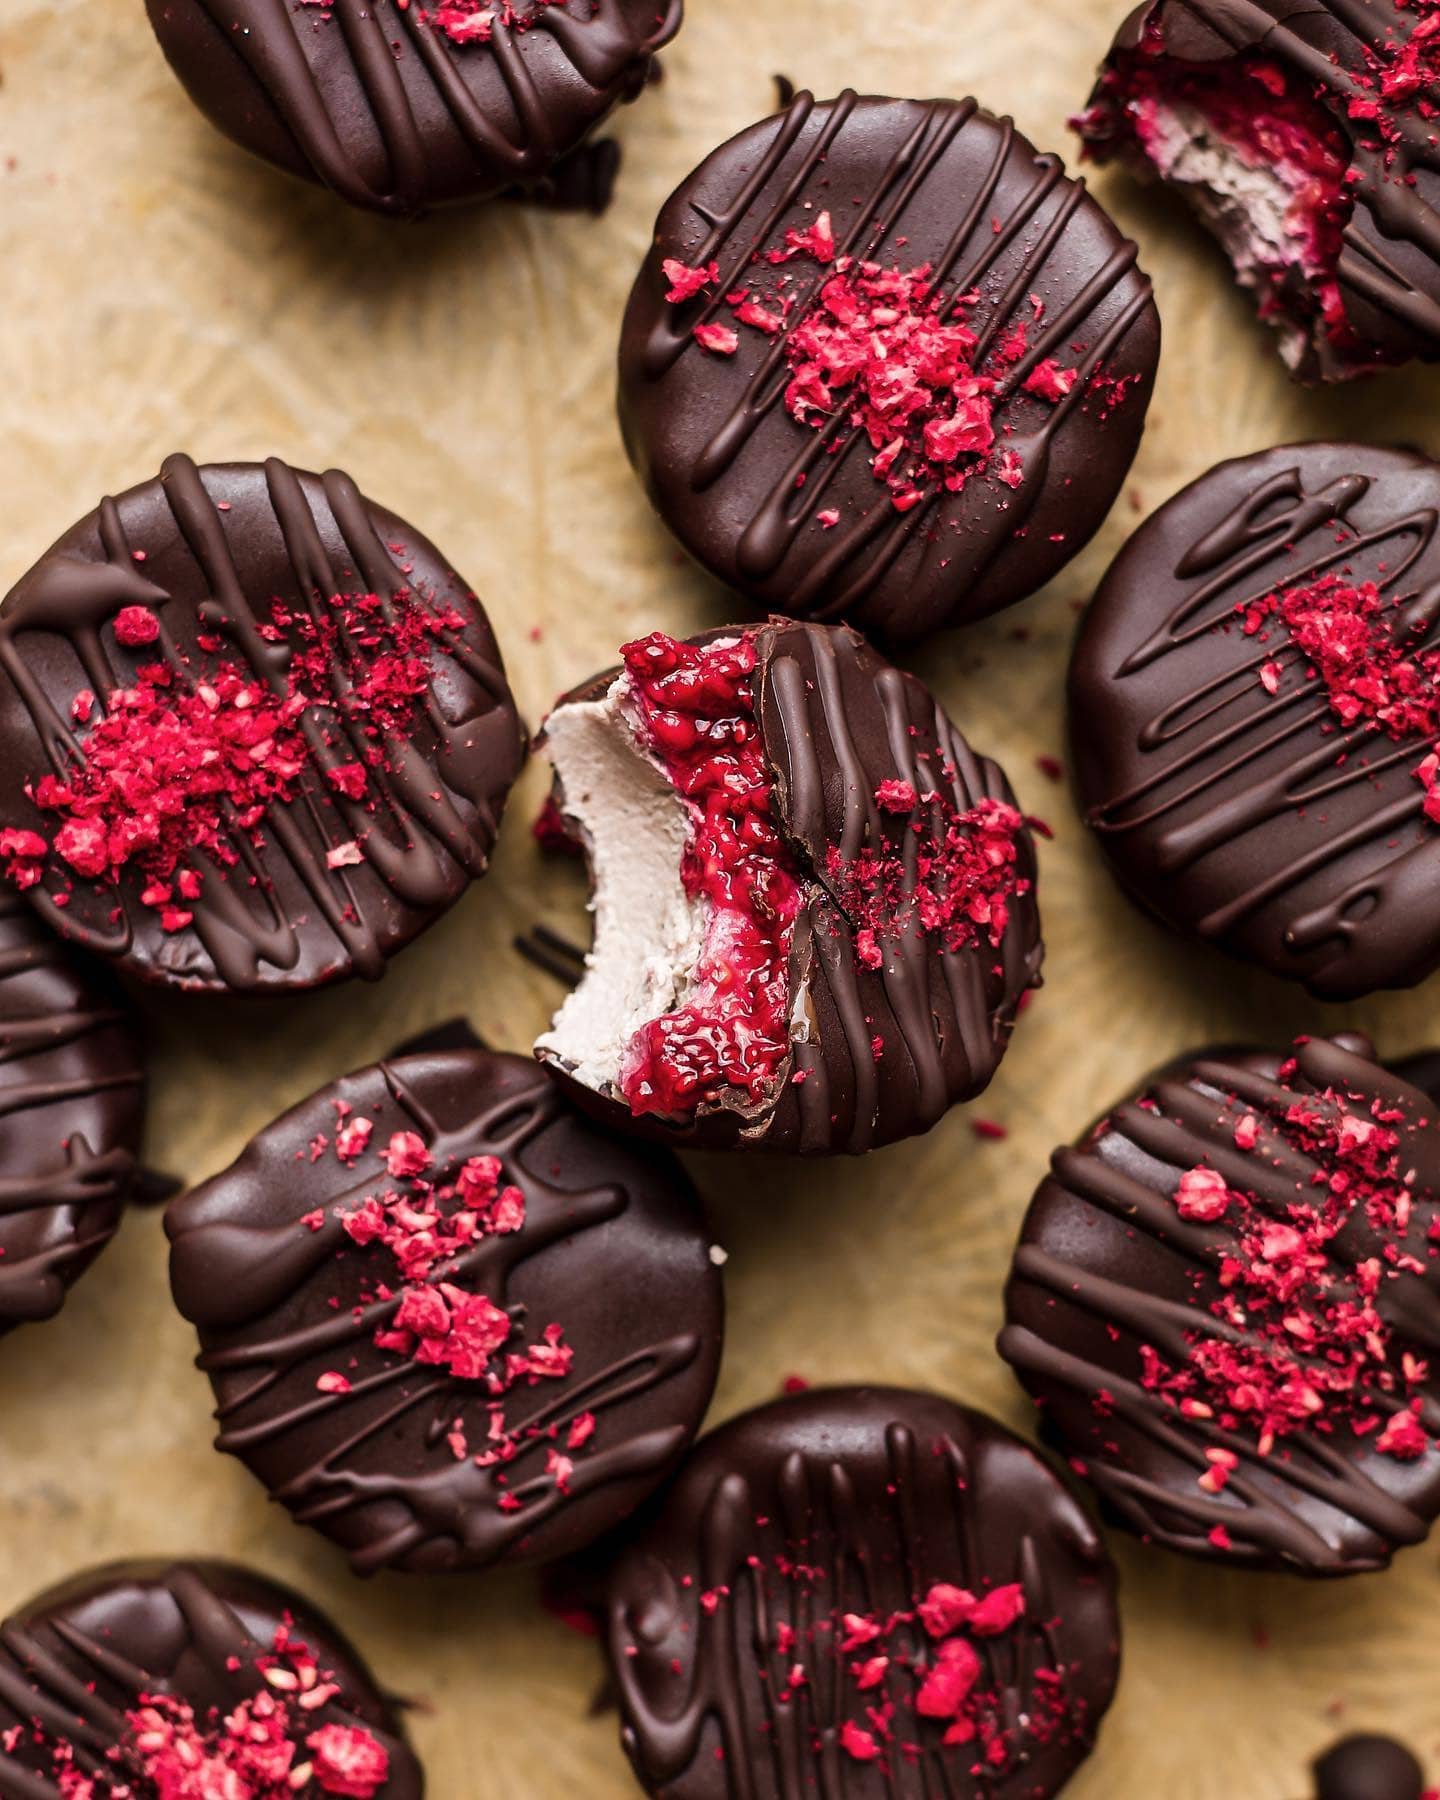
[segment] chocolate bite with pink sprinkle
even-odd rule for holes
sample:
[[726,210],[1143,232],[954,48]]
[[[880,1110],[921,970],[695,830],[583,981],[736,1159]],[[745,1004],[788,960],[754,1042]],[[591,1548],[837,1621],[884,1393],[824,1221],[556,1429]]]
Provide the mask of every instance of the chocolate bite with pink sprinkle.
[[998,1345],[1038,1404],[1044,1429],[1098,1491],[1116,1522],[1165,1547],[1243,1566],[1335,1577],[1383,1567],[1398,1549],[1423,1541],[1440,1511],[1440,1260],[1440,1130],[1431,1098],[1375,1062],[1364,1038],[1300,1039],[1290,1052],[1202,1051],[1159,1071],[1072,1147],[1058,1151],[1026,1217],[1006,1296],[1007,1323]]
[[1088,1756],[1115,1687],[1119,1648],[1113,1570],[1091,1524],[1060,1482],[1029,1448],[985,1416],[933,1395],[879,1387],[806,1391],[745,1414],[706,1437],[686,1462],[657,1515],[620,1555],[609,1582],[607,1640],[621,1707],[623,1742],[644,1791],[660,1800],[781,1800],[814,1792],[842,1800],[1047,1800]]
[[828,621],[845,618],[885,642],[901,642],[990,613],[1032,593],[1083,547],[1106,515],[1138,446],[1157,364],[1160,323],[1134,248],[1063,165],[972,101],[887,99],[846,93],[824,103],[803,92],[782,112],[741,132],[700,164],[664,205],[626,313],[620,351],[620,418],[629,454],[664,521],[702,565],[763,610]]
[[683,642],[656,633],[624,646],[624,663],[563,700],[547,718],[541,742],[556,767],[558,806],[590,858],[596,936],[584,976],[536,1050],[604,1119],[681,1145],[856,1153],[930,1128],[952,1104],[978,1095],[993,1075],[1041,962],[1033,835],[999,766],[973,752],[924,684],[888,664],[852,630],[778,621]]
[[0,1789],[17,1800],[176,1800],[193,1795],[198,1800],[421,1800],[425,1782],[392,1705],[357,1654],[330,1622],[304,1599],[243,1568],[215,1561],[117,1564],[88,1572],[30,1602],[0,1628]]
[[1409,360],[1440,359],[1440,5],[1436,0],[1316,0],[1300,8],[1282,0],[1146,0],[1123,23],[1078,127],[1097,160],[1118,159],[1182,194],[1224,248],[1263,320],[1277,329],[1284,362],[1303,381],[1342,381]]

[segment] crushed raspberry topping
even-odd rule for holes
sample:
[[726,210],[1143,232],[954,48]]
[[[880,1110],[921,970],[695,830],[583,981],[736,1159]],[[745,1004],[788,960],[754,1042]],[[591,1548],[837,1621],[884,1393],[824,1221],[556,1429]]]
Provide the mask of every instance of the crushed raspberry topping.
[[[389,740],[406,734],[434,678],[431,656],[466,620],[453,608],[431,608],[407,592],[388,599],[372,594],[334,596],[305,612],[272,600],[260,637],[290,652],[285,678],[272,687],[226,653],[225,638],[203,630],[192,653],[169,651],[162,660],[140,662],[129,684],[110,691],[97,718],[97,697],[88,688],[77,694],[71,713],[83,730],[74,767],[63,779],[47,773],[26,786],[47,821],[47,832],[10,829],[0,834],[8,879],[22,889],[40,882],[48,856],[57,872],[112,886],[125,874],[139,874],[141,904],[157,913],[164,931],[188,926],[205,883],[240,863],[243,842],[261,845],[266,814],[307,794],[323,812],[348,802],[366,814],[379,811]],[[160,620],[148,608],[128,605],[117,613],[113,626],[118,643],[141,651],[160,641]],[[363,830],[329,854],[331,867],[364,861]],[[305,730],[318,732],[318,754]]]
[[[400,12],[411,11],[420,23],[437,31],[459,47],[490,44],[497,28],[521,34],[533,26],[544,9],[563,0],[481,0],[445,0],[433,5],[416,4],[414,0],[394,0]],[[328,18],[335,0],[302,0],[302,4],[325,9]]]
[[[1035,1745],[1065,1739],[1081,1730],[1084,1710],[1068,1697],[1066,1669],[1042,1663],[1030,1673],[1018,1716],[997,1671],[1026,1665],[1012,1638],[1027,1617],[1022,1585],[1010,1583],[979,1594],[945,1583],[935,1583],[910,1608],[890,1613],[824,1612],[810,1624],[799,1627],[776,1615],[769,1626],[772,1647],[786,1671],[778,1697],[787,1700],[814,1683],[829,1682],[837,1658],[842,1671],[837,1735],[842,1751],[852,1760],[913,1762],[933,1731],[946,1748],[963,1748],[971,1766],[995,1781],[1017,1765]],[[825,1581],[821,1570],[781,1558],[775,1564],[789,1584],[808,1587]],[[701,1595],[702,1609],[712,1616],[731,1602],[728,1588]]]
[[341,1796],[353,1800],[375,1800],[390,1777],[388,1750],[367,1728],[335,1721],[315,1724],[316,1715],[340,1696],[339,1685],[283,1624],[276,1631],[272,1651],[255,1659],[256,1690],[225,1714],[216,1709],[202,1717],[184,1700],[165,1693],[144,1693],[126,1714],[123,1736],[103,1754],[110,1767],[94,1772],[81,1768],[73,1745],[62,1739],[50,1740],[37,1720],[32,1741],[49,1755],[63,1800],[296,1800],[296,1796]]
[[656,633],[623,647],[627,700],[637,731],[687,805],[692,825],[680,872],[687,895],[707,902],[704,943],[683,1005],[641,1027],[628,1044],[619,1084],[634,1113],[689,1111],[733,1087],[754,1103],[765,1099],[789,1050],[789,952],[802,895],[794,861],[775,828],[771,781],[755,723],[751,680],[756,664],[753,634],[699,648]]
[[1012,805],[984,797],[972,809],[957,809],[948,795],[956,772],[935,753],[916,752],[921,768],[934,759],[936,786],[922,797],[911,784],[895,780],[882,783],[874,794],[879,809],[890,816],[911,815],[897,838],[886,835],[879,848],[868,844],[851,860],[834,847],[827,853],[826,872],[838,902],[854,926],[857,954],[867,967],[880,967],[885,959],[885,945],[916,929],[932,941],[937,950],[955,952],[983,942],[997,949],[1004,939],[1013,900],[1029,892],[1032,882],[1018,871],[1019,843],[1026,822]]
[[[507,1426],[504,1397],[517,1388],[568,1377],[574,1354],[559,1323],[547,1323],[532,1342],[524,1341],[517,1318],[486,1295],[464,1285],[464,1258],[488,1239],[519,1233],[527,1222],[523,1189],[505,1181],[502,1162],[492,1154],[470,1157],[453,1170],[437,1169],[426,1141],[413,1130],[394,1131],[381,1143],[371,1120],[354,1116],[343,1102],[332,1153],[349,1168],[364,1154],[376,1158],[393,1184],[333,1210],[349,1242],[365,1251],[378,1244],[394,1259],[402,1285],[367,1281],[354,1308],[357,1319],[376,1302],[395,1305],[372,1335],[375,1348],[445,1372],[456,1383],[475,1391],[461,1402],[468,1412],[477,1401],[484,1413],[484,1448],[471,1451],[471,1428],[462,1412],[443,1435],[451,1456],[487,1468],[509,1462],[538,1437],[561,1441],[567,1453],[584,1451],[595,1435],[595,1416],[587,1412],[543,1428]],[[355,1385],[342,1370],[325,1370],[316,1381],[318,1391],[341,1397]],[[556,1452],[549,1456],[548,1473],[567,1492],[575,1458]],[[323,1228],[326,1214],[319,1210],[300,1219],[303,1230]],[[323,1134],[311,1147],[311,1160],[327,1153]],[[519,1506],[508,1493],[498,1501],[505,1511]]]
[[[907,511],[939,491],[958,492],[976,473],[991,473],[1012,488],[1023,478],[1017,452],[997,445],[997,408],[1004,371],[1027,353],[1027,327],[1019,320],[1000,337],[983,370],[973,365],[979,338],[968,318],[980,295],[945,296],[934,281],[928,263],[901,269],[837,254],[831,215],[822,211],[806,229],[787,228],[783,243],[756,256],[754,276],[722,297],[735,325],[704,319],[692,328],[696,343],[715,355],[734,356],[741,344],[739,327],[782,342],[789,373],[783,404],[796,422],[828,434],[830,454],[843,452],[849,436],[833,429],[838,421],[869,439],[871,468],[899,511]],[[721,272],[714,261],[696,268],[668,258],[663,265],[668,301],[680,305],[717,288]],[[1021,383],[1024,392],[1055,406],[1071,393],[1080,371],[1044,358]],[[788,265],[804,257],[832,271],[813,294],[802,294]],[[820,519],[825,529],[839,521],[827,511]],[[1032,298],[1037,320],[1044,303]]]
[[[1266,645],[1279,625],[1306,660],[1306,679],[1323,685],[1332,711],[1344,727],[1368,726],[1398,742],[1417,737],[1433,746],[1440,741],[1440,648],[1395,636],[1395,610],[1373,582],[1353,583],[1328,574],[1308,586],[1284,590],[1238,606],[1245,634]],[[1439,759],[1433,749],[1413,771],[1425,790],[1423,810],[1433,821],[1440,822]],[[1280,693],[1284,666],[1273,657],[1262,665],[1259,678],[1268,693]]]
[[[1252,1112],[1235,1100],[1234,1142],[1267,1173],[1297,1154],[1314,1168],[1307,1180],[1296,1182],[1295,1198],[1278,1209],[1204,1164],[1183,1172],[1173,1199],[1179,1217],[1195,1225],[1218,1227],[1215,1264],[1195,1273],[1195,1283],[1220,1330],[1198,1327],[1185,1335],[1189,1352],[1178,1366],[1147,1345],[1141,1347],[1142,1384],[1188,1417],[1250,1436],[1262,1456],[1297,1432],[1371,1439],[1377,1452],[1406,1460],[1430,1448],[1419,1417],[1429,1364],[1402,1346],[1379,1308],[1387,1285],[1405,1275],[1425,1275],[1429,1251],[1413,1195],[1401,1111],[1372,1098],[1361,1113],[1349,1109],[1365,1098],[1328,1089],[1275,1106],[1263,1135]],[[1210,1493],[1220,1493],[1239,1461],[1232,1451],[1216,1447],[1199,1482]],[[1283,1082],[1295,1072],[1293,1061],[1279,1071]]]

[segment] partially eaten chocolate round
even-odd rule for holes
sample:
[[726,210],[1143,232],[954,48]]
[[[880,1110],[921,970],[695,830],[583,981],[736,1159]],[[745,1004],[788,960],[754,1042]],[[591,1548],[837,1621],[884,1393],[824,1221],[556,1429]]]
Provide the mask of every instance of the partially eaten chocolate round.
[[1233,1564],[1336,1577],[1383,1567],[1398,1548],[1423,1541],[1440,1511],[1440,1383],[1432,1364],[1440,1336],[1437,1260],[1440,1225],[1440,1131],[1431,1099],[1375,1062],[1366,1039],[1302,1039],[1293,1052],[1200,1051],[1155,1074],[1072,1147],[1057,1151],[1024,1223],[1006,1295],[1007,1324],[998,1345],[1042,1410],[1044,1427],[1099,1492],[1113,1518],[1148,1541]]
[[304,1598],[238,1566],[207,1562],[117,1564],[88,1571],[35,1599],[0,1626],[0,1791],[14,1800],[146,1800],[193,1795],[230,1800],[421,1800],[425,1783],[392,1704],[356,1652],[331,1623]]
[[646,85],[657,50],[672,39],[682,23],[683,0],[336,0],[324,5],[295,0],[146,0],[150,19],[167,59],[196,104],[226,136],[271,164],[329,188],[354,206],[401,216],[535,185],[551,175],[618,103],[635,98]]
[[624,647],[624,664],[569,696],[548,716],[541,742],[555,765],[560,809],[587,848],[594,887],[595,941],[585,975],[536,1049],[611,1119],[693,1146],[860,1152],[931,1127],[951,1105],[980,1093],[999,1066],[1022,998],[1038,982],[1041,957],[1032,833],[999,766],[973,752],[923,683],[888,664],[853,630],[779,621],[682,643],[657,633]]
[[1435,127],[1440,41],[1432,4],[1369,4],[1367,0],[1252,0],[1146,0],[1122,24],[1078,127],[1098,160],[1114,157],[1183,194],[1229,256],[1240,284],[1254,296],[1261,317],[1278,330],[1283,360],[1300,380],[1336,382],[1412,359],[1440,359],[1440,142]]
[[884,1388],[836,1388],[799,1394],[743,1414],[708,1436],[685,1463],[658,1513],[618,1558],[608,1585],[608,1646],[619,1696],[624,1744],[644,1791],[658,1800],[793,1800],[812,1795],[847,1800],[1048,1800],[1088,1756],[1115,1687],[1119,1649],[1113,1568],[1079,1505],[1033,1451],[986,1416],[931,1394]]
[[505,797],[524,757],[523,735],[488,618],[471,589],[428,541],[334,470],[316,476],[280,462],[203,466],[176,454],[155,478],[100,503],[26,573],[0,605],[0,867],[56,931],[149,981],[190,989],[272,992],[303,989],[351,975],[378,979],[389,957],[437,918],[487,867]]
[[261,1131],[231,1167],[172,1205],[166,1216],[175,1302],[198,1329],[222,1427],[217,1447],[240,1457],[283,1505],[347,1549],[355,1570],[444,1571],[573,1553],[626,1518],[667,1474],[697,1432],[716,1379],[722,1335],[722,1288],[693,1188],[673,1157],[602,1132],[570,1107],[556,1082],[530,1059],[464,1046],[415,1049],[332,1083]]

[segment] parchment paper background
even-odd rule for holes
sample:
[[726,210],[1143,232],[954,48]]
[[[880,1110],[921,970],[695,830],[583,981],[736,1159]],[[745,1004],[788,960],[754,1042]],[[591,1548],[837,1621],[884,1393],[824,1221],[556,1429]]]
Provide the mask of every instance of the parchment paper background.
[[[776,70],[827,95],[848,83],[890,94],[975,93],[1046,147],[1073,149],[1066,127],[1126,0],[695,0],[659,87],[616,123],[626,156],[615,207],[600,221],[503,204],[409,228],[367,218],[245,159],[204,124],[169,75],[136,0],[0,0],[0,591],[77,516],[181,447],[202,460],[280,455],[304,467],[338,466],[436,540],[488,602],[526,715],[605,663],[628,635],[723,622],[724,597],[681,561],[629,475],[613,418],[612,365],[620,312],[659,202],[709,147],[772,108]],[[1157,1061],[1206,1040],[1363,1025],[1393,1054],[1440,1040],[1437,989],[1334,1009],[1168,939],[1120,901],[1040,755],[1062,753],[1062,672],[1075,609],[1136,519],[1217,458],[1308,435],[1410,441],[1440,455],[1440,372],[1395,374],[1351,394],[1308,396],[1290,387],[1207,243],[1174,209],[1104,175],[1098,184],[1156,279],[1167,341],[1148,434],[1128,495],[1088,553],[1036,600],[914,657],[973,741],[1005,762],[1025,804],[1055,826],[1041,864],[1048,979],[979,1113],[1009,1127],[1005,1141],[977,1141],[961,1111],[926,1138],[857,1164],[697,1163],[727,1250],[731,1331],[714,1417],[772,1396],[786,1374],[933,1385],[1029,1430],[1029,1408],[992,1350],[1010,1242],[1047,1156]],[[209,1385],[192,1367],[193,1335],[170,1306],[159,1217],[137,1211],[58,1320],[0,1343],[0,1611],[85,1564],[125,1555],[203,1552],[238,1557],[299,1585],[335,1611],[392,1686],[422,1703],[413,1724],[436,1800],[621,1800],[635,1792],[610,1717],[586,1716],[599,1671],[593,1646],[539,1611],[534,1576],[358,1583],[323,1540],[290,1524],[241,1467],[210,1451]],[[1440,1543],[1407,1552],[1390,1574],[1326,1587],[1201,1570],[1120,1539],[1128,1668],[1099,1752],[1070,1791],[1085,1800],[1304,1800],[1307,1759],[1342,1726],[1404,1733],[1440,1765]],[[545,784],[533,768],[513,799],[494,872],[378,984],[251,1010],[171,1003],[158,1009],[150,1158],[193,1181],[225,1164],[260,1124],[328,1078],[459,1010],[501,1046],[525,1050],[557,993],[511,952],[510,936],[538,918],[578,933],[584,896],[574,871],[542,862],[526,831]]]

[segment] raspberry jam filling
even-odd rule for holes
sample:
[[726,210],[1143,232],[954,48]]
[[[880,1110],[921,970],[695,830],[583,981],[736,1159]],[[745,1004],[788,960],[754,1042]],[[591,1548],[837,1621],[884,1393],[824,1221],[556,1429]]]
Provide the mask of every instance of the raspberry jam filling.
[[1185,62],[1143,49],[1124,58],[1107,77],[1110,100],[1076,121],[1086,140],[1103,146],[1120,128],[1162,177],[1189,188],[1229,252],[1240,281],[1257,292],[1260,314],[1309,329],[1318,322],[1330,337],[1345,338],[1348,329],[1335,276],[1352,201],[1348,188],[1351,146],[1325,110],[1287,71],[1260,56],[1246,55],[1216,66]]
[[28,1734],[18,1725],[5,1735],[4,1750],[12,1754],[24,1739],[47,1754],[64,1800],[296,1800],[308,1796],[347,1796],[351,1800],[374,1800],[390,1778],[389,1752],[367,1728],[341,1723],[315,1724],[315,1714],[341,1694],[337,1683],[284,1623],[275,1632],[272,1651],[255,1659],[256,1691],[223,1714],[217,1709],[203,1717],[174,1695],[142,1693],[126,1715],[123,1738],[102,1754],[109,1767],[95,1768],[93,1742],[80,1751],[66,1739],[51,1739],[38,1718]]
[[755,720],[751,680],[757,663],[753,634],[697,647],[656,633],[623,647],[627,705],[635,729],[688,809],[690,829],[679,872],[687,895],[705,904],[704,938],[685,1001],[679,1007],[645,1023],[629,1038],[618,1087],[634,1113],[687,1113],[731,1088],[754,1104],[766,1099],[789,1049],[789,954],[802,894],[795,865],[775,826],[771,802],[772,790]]
[[[1420,1418],[1428,1364],[1401,1344],[1379,1306],[1389,1285],[1404,1276],[1427,1277],[1433,1252],[1414,1207],[1399,1111],[1373,1098],[1361,1113],[1348,1109],[1364,1098],[1328,1090],[1294,1099],[1263,1118],[1232,1096],[1235,1146],[1269,1171],[1298,1156],[1314,1169],[1307,1185],[1297,1181],[1294,1201],[1278,1209],[1203,1164],[1182,1173],[1173,1200],[1178,1216],[1193,1226],[1217,1228],[1214,1258],[1195,1274],[1198,1301],[1217,1323],[1186,1332],[1187,1355],[1177,1363],[1142,1345],[1142,1384],[1189,1417],[1247,1437],[1263,1458],[1296,1433],[1367,1441],[1377,1453],[1404,1460],[1422,1456],[1430,1446]],[[1239,1464],[1234,1451],[1214,1448],[1198,1484],[1212,1495],[1222,1490]],[[1293,1061],[1279,1071],[1282,1084],[1295,1072]]]
[[1396,633],[1396,604],[1385,599],[1374,582],[1355,583],[1330,573],[1307,585],[1280,591],[1237,606],[1245,634],[1274,651],[1261,666],[1258,679],[1268,693],[1288,700],[1295,688],[1286,689],[1285,640],[1301,653],[1305,682],[1323,685],[1330,709],[1343,728],[1367,727],[1398,742],[1415,738],[1431,746],[1413,772],[1424,789],[1423,810],[1428,818],[1440,823],[1440,757],[1434,748],[1440,740],[1440,647],[1425,641],[1423,624],[1410,638]]

